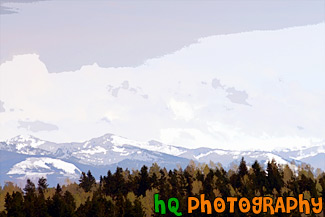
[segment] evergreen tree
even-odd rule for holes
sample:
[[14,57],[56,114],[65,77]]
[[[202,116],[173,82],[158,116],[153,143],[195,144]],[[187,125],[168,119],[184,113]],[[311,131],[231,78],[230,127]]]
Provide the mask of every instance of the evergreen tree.
[[132,204],[130,200],[127,199],[125,203],[125,208],[123,217],[144,217],[145,215],[145,211],[144,213],[142,205],[140,201],[141,200],[135,199],[134,204]]
[[[56,187],[56,191],[52,199],[47,201],[48,205],[48,213],[53,217],[63,217],[65,214],[65,206],[64,201],[62,197],[60,188],[57,188]],[[59,185],[57,185],[57,187],[61,186]]]
[[252,189],[259,192],[262,195],[264,195],[263,188],[266,184],[266,175],[264,170],[262,170],[262,169],[257,160],[256,160],[252,166],[253,172],[251,175],[252,185]]
[[267,193],[269,194],[273,194],[274,190],[273,192],[274,189],[279,193],[284,185],[283,178],[283,174],[279,169],[279,168],[274,159],[270,162],[268,162],[267,167]]
[[64,208],[65,212],[64,216],[67,217],[71,217],[75,216],[74,211],[75,213],[76,205],[75,200],[71,193],[69,191],[65,191],[65,192],[63,196],[63,201],[65,205]]
[[61,184],[57,184],[55,191],[56,194],[61,194],[62,190],[61,186],[59,185]]
[[35,195],[36,190],[35,185],[30,179],[27,179],[27,182],[25,186],[24,190],[27,196],[28,195]]
[[187,197],[191,195],[192,194],[192,190],[193,178],[187,170],[184,171],[185,187],[186,195]]
[[214,171],[211,169],[209,169],[209,171],[205,178],[204,177],[203,184],[203,189],[202,193],[205,194],[207,199],[212,200],[213,200],[214,196],[215,196],[213,192],[214,188],[213,183],[214,185],[213,181],[214,177]]
[[91,174],[90,170],[88,170],[87,175],[83,172],[82,172],[79,182],[80,182],[79,186],[83,189],[84,189],[85,192],[89,192],[94,185],[95,185],[96,181],[92,174]]
[[103,190],[106,195],[112,195],[113,193],[113,188],[112,184],[113,178],[111,171],[110,170],[107,172],[107,176],[104,176],[103,179]]
[[47,179],[42,177],[42,179],[41,177],[38,181],[38,189],[37,187],[39,194],[43,194],[45,190],[46,190],[48,186],[47,181]]
[[[25,217],[73,217],[104,216],[121,217],[156,216],[170,217],[175,215],[167,211],[166,216],[153,212],[153,195],[159,192],[159,199],[167,202],[169,198],[174,197],[178,198],[181,205],[179,209],[185,216],[201,217],[210,215],[203,213],[198,209],[191,214],[187,215],[187,197],[192,196],[198,196],[198,194],[205,194],[205,199],[213,201],[215,197],[221,197],[225,199],[230,196],[251,198],[253,197],[266,195],[275,199],[280,196],[286,197],[291,196],[298,198],[298,194],[304,194],[306,200],[312,197],[324,197],[325,191],[325,173],[317,172],[319,177],[315,178],[311,168],[303,165],[297,174],[292,172],[288,166],[280,167],[274,160],[268,162],[266,172],[256,160],[249,171],[243,157],[238,168],[234,170],[225,171],[221,166],[217,167],[211,163],[212,168],[206,165],[196,167],[193,163],[184,170],[176,169],[167,172],[166,168],[160,169],[156,163],[149,170],[145,165],[139,170],[128,171],[118,167],[113,175],[109,170],[106,176],[101,177],[99,190],[94,188],[95,180],[90,172],[82,174],[79,186],[87,190],[80,189],[77,184],[71,184],[62,188],[58,183],[53,196],[54,188],[48,188],[45,178],[38,179],[37,189],[31,180],[27,180],[24,190],[25,194],[20,193],[20,189],[8,184],[0,190],[0,195],[4,201],[4,211],[0,212],[0,217],[10,216]],[[261,213],[257,215],[251,212],[244,214],[240,212],[238,206],[235,206],[235,212],[229,214],[229,210],[217,215],[222,217],[257,216],[267,217],[270,213]],[[293,217],[304,216],[296,209],[290,213],[277,213],[276,216],[283,217]],[[317,215],[312,212],[311,216],[319,217],[323,214]],[[53,195],[46,199],[44,195]]]
[[38,216],[37,201],[35,184],[29,179],[27,179],[27,184],[26,184],[24,189],[25,193],[24,200],[24,211],[26,215],[26,217],[34,217]]
[[140,172],[139,187],[138,186],[137,196],[141,196],[139,195],[145,196],[146,190],[148,190],[150,187],[150,181],[148,173],[148,167],[145,166],[145,165],[141,168]]
[[242,157],[238,170],[238,175],[242,178],[246,175],[248,174],[248,168],[247,170],[246,160],[245,162],[244,157]]
[[20,192],[13,192],[13,193],[11,196],[8,192],[6,195],[5,200],[5,207],[7,212],[7,216],[10,217],[24,217],[26,216],[24,211],[23,196]]
[[215,185],[216,187],[220,192],[222,196],[223,197],[225,198],[231,196],[230,193],[229,187],[227,186],[231,183],[230,182],[228,178],[227,173],[221,166],[221,168],[216,170],[215,172],[217,179]]
[[170,197],[171,193],[170,192],[170,185],[167,178],[166,173],[165,167],[164,169],[160,169],[160,178],[158,182],[159,184],[158,188],[159,192],[163,193],[160,195],[162,200],[163,200],[167,201]]
[[113,174],[111,183],[111,188],[112,194],[111,196],[115,198],[115,199],[122,196],[126,196],[128,190],[126,187],[126,182],[123,176],[123,169],[119,167],[117,167],[116,172]]

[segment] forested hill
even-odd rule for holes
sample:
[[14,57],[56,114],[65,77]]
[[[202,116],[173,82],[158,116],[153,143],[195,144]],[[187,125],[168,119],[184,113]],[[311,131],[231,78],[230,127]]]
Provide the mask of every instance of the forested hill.
[[[170,197],[178,198],[180,205],[179,210],[185,216],[205,216],[199,208],[191,214],[187,213],[187,197],[197,197],[201,194],[205,194],[206,199],[212,201],[217,197],[241,197],[252,198],[258,196],[267,196],[275,200],[280,197],[297,197],[302,193],[305,199],[325,197],[325,172],[316,173],[308,166],[301,167],[293,172],[287,165],[283,166],[274,161],[268,162],[265,169],[256,161],[250,168],[242,158],[240,164],[227,171],[220,166],[214,165],[196,165],[192,162],[184,169],[176,169],[168,171],[164,168],[160,168],[158,164],[154,164],[149,168],[144,166],[139,170],[130,171],[117,167],[115,172],[109,171],[97,181],[90,171],[82,174],[78,183],[68,183],[62,186],[58,184],[56,188],[49,188],[46,179],[42,178],[35,184],[28,179],[25,188],[21,189],[13,183],[8,183],[0,189],[0,216],[27,217],[61,217],[116,216],[176,216],[169,212],[163,215],[154,212],[154,195],[158,193],[160,199],[167,201]],[[251,212],[242,213],[236,208],[234,213],[224,212],[217,216],[270,216],[270,213],[261,213],[257,215]],[[273,216],[306,216],[296,211],[289,213],[278,213]],[[317,215],[312,211],[311,216],[324,216],[323,212]]]

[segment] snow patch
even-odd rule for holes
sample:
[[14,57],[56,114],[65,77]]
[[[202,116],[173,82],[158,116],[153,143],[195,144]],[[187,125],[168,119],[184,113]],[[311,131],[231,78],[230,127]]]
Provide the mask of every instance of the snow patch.
[[111,149],[115,152],[121,152],[121,153],[125,152],[125,148],[121,147],[121,148],[117,146],[113,146],[113,149]]
[[89,149],[79,151],[78,153],[84,154],[88,154],[93,155],[93,154],[102,153],[106,154],[107,152],[108,151],[104,148],[100,146],[96,146],[96,147]]
[[62,160],[45,157],[35,158],[37,157],[31,157],[14,165],[7,174],[9,175],[13,175],[17,174],[20,175],[25,174],[23,175],[44,173],[49,175],[54,173],[53,170],[60,170],[66,175],[77,175],[77,173],[81,173],[80,169],[79,169],[73,164],[66,162],[62,161]]

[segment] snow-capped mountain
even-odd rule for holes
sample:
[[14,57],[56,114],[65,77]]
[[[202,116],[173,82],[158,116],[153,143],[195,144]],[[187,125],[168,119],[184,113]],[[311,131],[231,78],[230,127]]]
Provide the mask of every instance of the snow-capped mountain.
[[89,169],[96,175],[105,174],[108,169],[115,170],[116,166],[132,169],[138,169],[144,164],[149,166],[156,161],[160,166],[170,169],[180,166],[184,168],[192,160],[198,163],[210,163],[208,162],[221,163],[224,167],[228,167],[233,163],[238,163],[243,156],[249,165],[256,160],[265,165],[270,160],[274,159],[281,164],[289,164],[293,161],[298,164],[302,162],[309,163],[313,167],[325,170],[325,149],[324,145],[306,148],[302,150],[285,150],[269,152],[263,151],[235,151],[219,149],[203,148],[191,149],[164,144],[157,141],[141,142],[131,140],[112,134],[106,134],[106,135],[83,142],[79,143],[55,143],[39,139],[32,136],[18,136],[4,142],[0,142],[0,152],[1,182],[12,179],[21,180],[28,178],[47,177],[56,181],[62,181],[67,178],[75,180],[80,176],[81,171],[85,171]]
[[320,168],[325,171],[325,146],[323,145],[316,145],[318,146],[309,147],[305,147],[301,149],[297,149],[293,150],[288,149],[277,151],[276,150],[275,154],[285,157],[283,158],[291,159],[303,162],[309,164],[315,168]]
[[270,152],[258,151],[236,151],[217,149],[206,149],[202,148],[204,149],[198,149],[188,150],[186,153],[179,155],[186,158],[192,158],[202,163],[207,163],[211,161],[214,162],[218,162],[222,164],[223,165],[228,166],[231,162],[238,163],[241,159],[243,156],[247,162],[253,162],[256,160],[265,164],[273,159],[274,159],[280,164],[289,164],[289,158],[284,158],[281,156]]

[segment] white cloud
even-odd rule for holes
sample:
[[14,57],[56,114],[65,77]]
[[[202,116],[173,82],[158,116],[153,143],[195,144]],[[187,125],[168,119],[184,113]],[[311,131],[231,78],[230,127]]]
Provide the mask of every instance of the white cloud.
[[177,100],[173,99],[174,98],[170,99],[168,104],[170,109],[172,110],[175,116],[175,119],[182,119],[186,121],[192,120],[194,116],[193,111],[193,109],[192,109],[190,104],[186,102],[176,101]]
[[[0,66],[0,100],[4,103],[6,111],[0,113],[0,141],[26,132],[51,141],[80,141],[110,132],[126,137],[143,141],[153,139],[177,145],[194,147],[203,146],[238,149],[256,148],[261,149],[270,149],[276,146],[282,147],[308,145],[324,140],[325,122],[323,111],[325,107],[325,90],[323,85],[325,66],[325,52],[321,44],[324,44],[324,24],[309,26],[273,31],[259,31],[237,34],[211,37],[202,39],[197,43],[182,49],[175,53],[147,61],[144,65],[133,68],[101,68],[96,64],[84,66],[79,70],[52,74],[48,73],[46,67],[36,54],[31,54],[16,56]],[[218,79],[223,86],[247,93],[247,101],[250,106],[232,102],[228,97],[227,88],[214,88],[210,85],[214,79]],[[29,132],[28,129],[19,128],[19,121],[39,121],[57,126],[59,130],[51,131]],[[112,89],[120,87],[117,95],[112,94]],[[301,126],[304,130],[299,130],[296,126]]]

